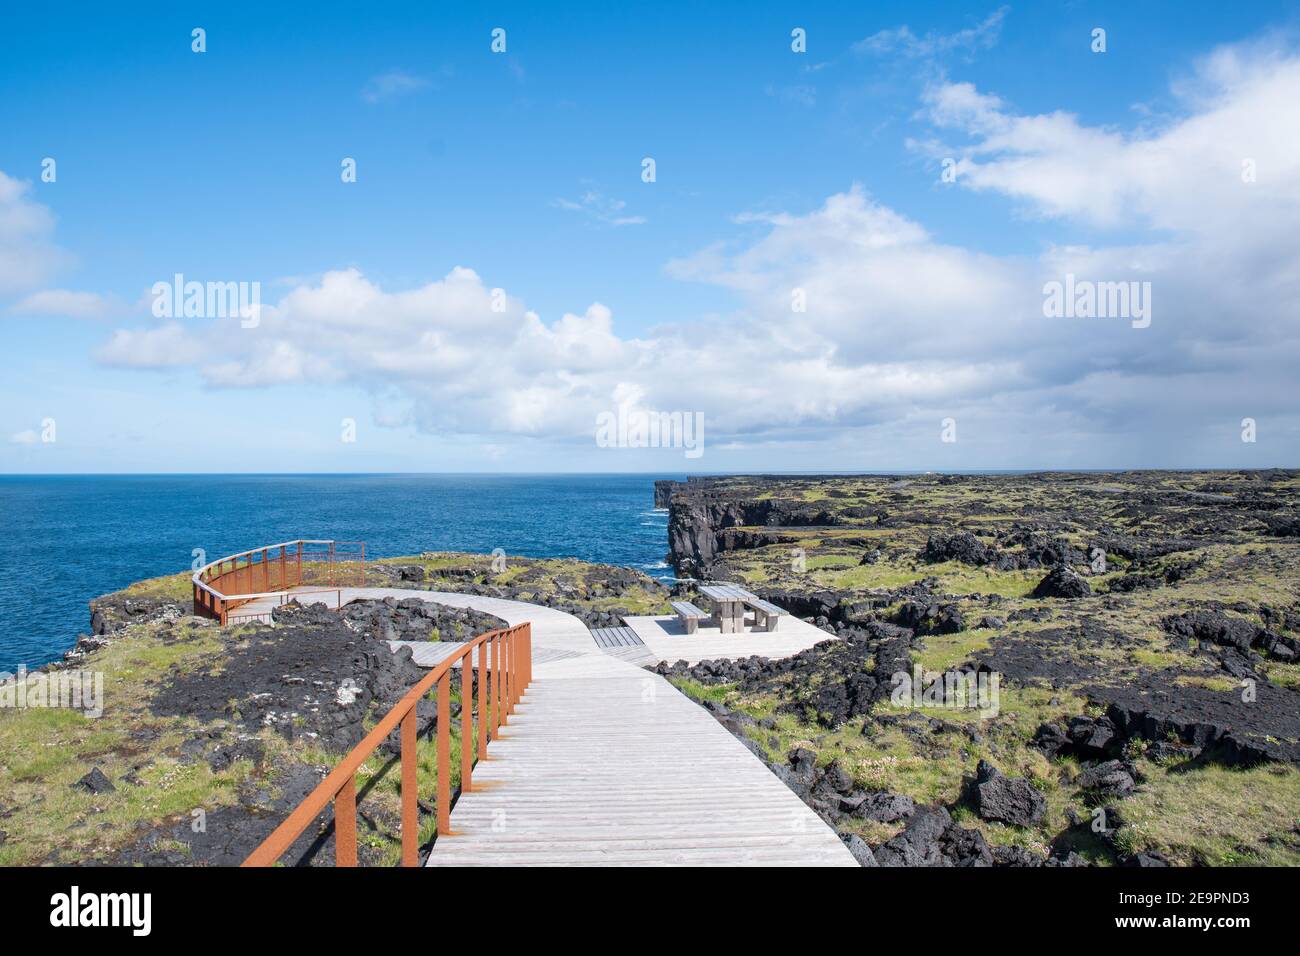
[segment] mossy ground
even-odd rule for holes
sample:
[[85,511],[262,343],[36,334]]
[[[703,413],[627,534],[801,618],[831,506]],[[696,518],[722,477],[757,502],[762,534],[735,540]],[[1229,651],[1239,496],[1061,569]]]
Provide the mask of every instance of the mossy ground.
[[[208,814],[237,803],[239,791],[256,790],[270,799],[281,793],[286,767],[306,765],[324,773],[343,756],[305,739],[290,741],[269,728],[257,734],[268,755],[258,766],[241,759],[218,771],[184,747],[199,737],[214,743],[249,737],[233,710],[227,719],[204,721],[151,714],[150,703],[158,689],[175,674],[210,666],[239,645],[249,626],[222,629],[214,622],[183,615],[179,620],[131,624],[114,633],[110,644],[89,654],[77,667],[104,674],[104,714],[96,719],[69,709],[0,710],[0,865],[109,862],[150,833],[185,825],[199,809]],[[510,559],[504,572],[492,572],[490,557],[462,553],[384,559],[383,564],[420,564],[430,571],[471,568],[478,582],[504,583],[589,608],[623,607],[640,614],[660,610],[664,592],[638,573],[572,560]],[[378,753],[366,761],[358,775],[358,840],[364,864],[395,865],[400,859],[400,762]],[[135,583],[112,597],[173,602],[187,615],[191,598],[190,570]],[[419,790],[425,807],[433,806],[437,783],[434,744],[425,738],[419,743]],[[112,792],[92,795],[73,785],[97,766],[116,786]],[[453,718],[451,730],[451,786],[454,793],[460,781],[460,720]],[[437,818],[431,813],[421,813],[421,844],[433,837]],[[452,701],[459,702],[459,681],[452,680]],[[375,577],[367,583],[392,586],[392,579]],[[318,828],[329,823],[328,813],[315,823]],[[188,851],[189,845],[179,840],[174,849]],[[162,840],[157,847],[165,850],[174,841]],[[610,586],[611,574],[624,584]]]
[[[1088,626],[1103,637],[1066,644],[1069,667],[1039,683],[1002,684],[1000,713],[992,719],[961,711],[923,711],[950,724],[976,723],[980,742],[954,730],[921,735],[861,717],[827,730],[810,714],[791,713],[781,693],[746,693],[732,685],[683,688],[774,724],[748,731],[775,762],[783,762],[794,746],[812,744],[823,764],[836,758],[864,787],[905,793],[920,802],[954,803],[982,757],[1008,774],[1025,776],[1048,800],[1044,825],[1030,830],[983,822],[967,809],[957,809],[962,825],[979,827],[991,843],[1020,843],[1041,852],[1069,826],[1068,810],[1086,819],[1093,809],[1074,783],[1081,766],[1072,757],[1049,760],[1028,745],[1039,724],[1091,712],[1086,686],[1101,678],[1119,684],[1142,682],[1156,672],[1174,674],[1173,684],[1235,697],[1242,688],[1195,645],[1172,640],[1160,622],[1169,616],[1207,607],[1263,624],[1263,609],[1300,611],[1300,540],[1267,534],[1269,515],[1294,513],[1300,494],[1300,475],[1284,474],[1154,472],[1113,475],[722,478],[710,485],[710,495],[739,500],[779,502],[807,514],[812,503],[835,523],[809,527],[754,526],[738,529],[762,546],[723,551],[710,576],[795,592],[836,591],[844,603],[873,598],[882,618],[893,612],[888,592],[929,580],[932,593],[958,605],[968,629],[955,634],[925,636],[914,643],[913,661],[936,672],[979,658],[995,646],[1037,652],[1047,645],[1041,634]],[[1116,803],[1123,821],[1114,842],[1128,852],[1156,848],[1177,863],[1300,865],[1300,769],[1283,763],[1231,769],[1211,762],[1169,767],[1135,755],[1144,779],[1133,796]],[[1082,567],[1094,594],[1071,602],[1032,598],[1044,568],[1003,570],[948,561],[929,563],[920,557],[931,533],[967,530],[989,545],[1014,526],[1030,527],[1064,539],[1085,555],[1101,538],[1182,539],[1189,544],[1167,555],[1143,559],[1110,552],[1103,571]],[[1300,663],[1263,660],[1260,672],[1278,686],[1300,691]],[[1108,593],[1115,582],[1134,572],[1161,580],[1156,587]],[[858,824],[869,843],[887,839],[900,825]],[[1082,840],[1077,849],[1099,863],[1115,859],[1103,846]],[[1011,621],[1004,631],[977,626],[986,614]],[[1288,637],[1300,636],[1274,618],[1271,626]]]

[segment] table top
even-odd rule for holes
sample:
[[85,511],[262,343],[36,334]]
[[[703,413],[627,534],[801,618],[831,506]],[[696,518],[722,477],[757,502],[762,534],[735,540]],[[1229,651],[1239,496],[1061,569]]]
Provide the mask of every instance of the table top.
[[718,602],[741,602],[757,600],[757,596],[733,584],[719,584],[715,585],[702,585],[698,589],[701,594],[710,600]]

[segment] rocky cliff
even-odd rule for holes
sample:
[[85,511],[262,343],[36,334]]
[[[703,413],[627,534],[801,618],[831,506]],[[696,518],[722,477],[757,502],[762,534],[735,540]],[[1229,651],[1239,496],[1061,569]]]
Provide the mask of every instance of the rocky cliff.
[[[679,576],[707,578],[719,554],[732,549],[759,547],[777,542],[778,538],[761,532],[734,530],[739,528],[769,527],[777,528],[824,527],[843,523],[843,516],[818,507],[757,495],[752,482],[742,491],[730,487],[725,478],[717,480],[693,478],[686,483],[676,482],[668,497],[670,558]],[[656,482],[656,502],[661,492]]]

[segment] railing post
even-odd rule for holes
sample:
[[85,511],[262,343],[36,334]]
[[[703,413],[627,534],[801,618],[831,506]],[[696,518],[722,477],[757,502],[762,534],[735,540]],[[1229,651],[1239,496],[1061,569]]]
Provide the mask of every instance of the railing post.
[[472,772],[475,744],[472,714],[472,648],[461,658],[461,791],[466,794],[472,790]]
[[504,688],[502,725],[508,725],[508,718],[513,709],[513,703],[512,684],[514,679],[513,648],[513,629],[508,628],[503,635],[503,678]]
[[405,868],[418,866],[418,835],[417,718],[416,710],[413,706],[403,718],[401,726],[401,818],[402,864]]
[[357,863],[356,836],[356,799],[355,776],[351,776],[336,796],[334,812],[335,822],[336,867],[355,867]]
[[519,698],[520,682],[519,649],[519,638],[521,631],[517,628],[512,628],[510,636],[510,662],[508,675],[510,683],[510,704],[509,713],[513,715]]
[[531,685],[532,673],[532,654],[531,631],[531,622],[524,623],[525,649],[525,661],[524,666],[525,678],[524,685],[525,689]]
[[504,723],[504,706],[502,697],[503,681],[502,669],[503,665],[503,632],[498,632],[493,639],[493,681],[494,685],[493,702],[493,737],[498,736],[500,728]]
[[479,656],[477,676],[478,692],[478,711],[477,752],[480,759],[486,758],[486,751],[490,688],[487,665],[488,661],[488,641],[481,641],[478,646]]
[[436,808],[437,818],[437,831],[439,835],[449,834],[450,830],[449,818],[450,808],[450,683],[449,672],[445,672],[438,680],[437,689],[437,735],[436,758],[437,784]]

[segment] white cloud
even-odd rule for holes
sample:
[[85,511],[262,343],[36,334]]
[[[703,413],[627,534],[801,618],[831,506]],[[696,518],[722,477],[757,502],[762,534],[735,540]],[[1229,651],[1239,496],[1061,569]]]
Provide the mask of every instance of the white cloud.
[[[235,387],[306,383],[345,384],[371,393],[382,421],[509,446],[509,436],[591,441],[596,414],[627,400],[647,409],[703,411],[713,446],[798,448],[822,442],[848,467],[1176,464],[1231,460],[1232,450],[1207,444],[1217,422],[1257,417],[1279,438],[1273,461],[1293,460],[1299,431],[1291,385],[1300,348],[1300,243],[1293,214],[1300,196],[1300,150],[1280,148],[1300,125],[1300,64],[1282,57],[1259,69],[1220,53],[1202,73],[1197,98],[1182,120],[1141,136],[1086,125],[1066,114],[1019,116],[1002,99],[963,84],[934,87],[925,102],[935,123],[970,137],[957,187],[1014,196],[1029,213],[1061,223],[1063,239],[1032,256],[993,255],[941,241],[921,224],[854,186],[807,212],[752,212],[736,217],[744,238],[718,242],[667,264],[670,277],[721,286],[736,293],[737,310],[729,316],[663,326],[641,339],[619,335],[613,311],[600,302],[547,322],[514,296],[498,296],[472,269],[456,268],[441,280],[408,290],[386,289],[353,268],[294,284],[252,330],[233,322],[177,323],[116,332],[100,354],[109,363],[161,367],[190,364],[212,386]],[[1042,317],[1043,282],[1067,274],[1107,281],[1151,281],[1154,311],[1151,328],[1134,329],[1124,320],[1053,320]],[[1123,244],[1082,245],[1069,239],[1070,227],[1126,226]],[[1247,150],[1262,159],[1260,182],[1244,184],[1224,158]],[[949,415],[959,420],[960,445],[941,449],[938,422]],[[797,291],[807,300],[806,312],[791,308]]]
[[[1241,237],[1249,231],[1292,232],[1300,207],[1300,58],[1261,54],[1250,48],[1224,47],[1203,61],[1192,79],[1179,83],[1187,109],[1184,116],[1159,130],[1130,134],[1114,129],[1086,126],[1068,112],[1019,116],[996,96],[979,93],[971,84],[939,84],[925,95],[930,116],[937,125],[968,134],[973,141],[954,152],[961,157],[957,184],[973,190],[1000,192],[1024,202],[1029,212],[1046,217],[1072,219],[1102,227],[1147,227],[1209,237],[1227,229]],[[1246,162],[1254,164],[1255,182],[1242,182]]]
[[69,257],[53,243],[54,217],[48,208],[30,198],[31,184],[10,177],[0,171],[0,294],[18,292],[39,286],[69,261]]
[[10,443],[21,445],[33,445],[39,443],[40,439],[38,434],[35,430],[27,429],[13,434],[10,438]]
[[368,80],[361,93],[362,99],[371,104],[378,103],[431,87],[433,82],[429,77],[415,74],[401,69],[392,69],[372,77]]
[[626,201],[608,197],[595,190],[589,189],[576,199],[558,198],[551,202],[557,208],[581,213],[596,222],[616,226],[645,224],[646,219],[638,215],[628,215],[623,212],[627,205]]
[[14,313],[30,315],[46,315],[92,320],[106,318],[114,306],[109,298],[95,293],[55,289],[40,291],[27,296],[13,307]]
[[914,58],[931,58],[954,52],[969,52],[982,48],[990,48],[996,44],[1000,36],[1001,26],[1010,8],[1004,6],[990,13],[985,19],[975,26],[946,34],[934,31],[918,36],[906,25],[880,31],[854,44],[852,50],[862,54],[883,55],[895,53]]

